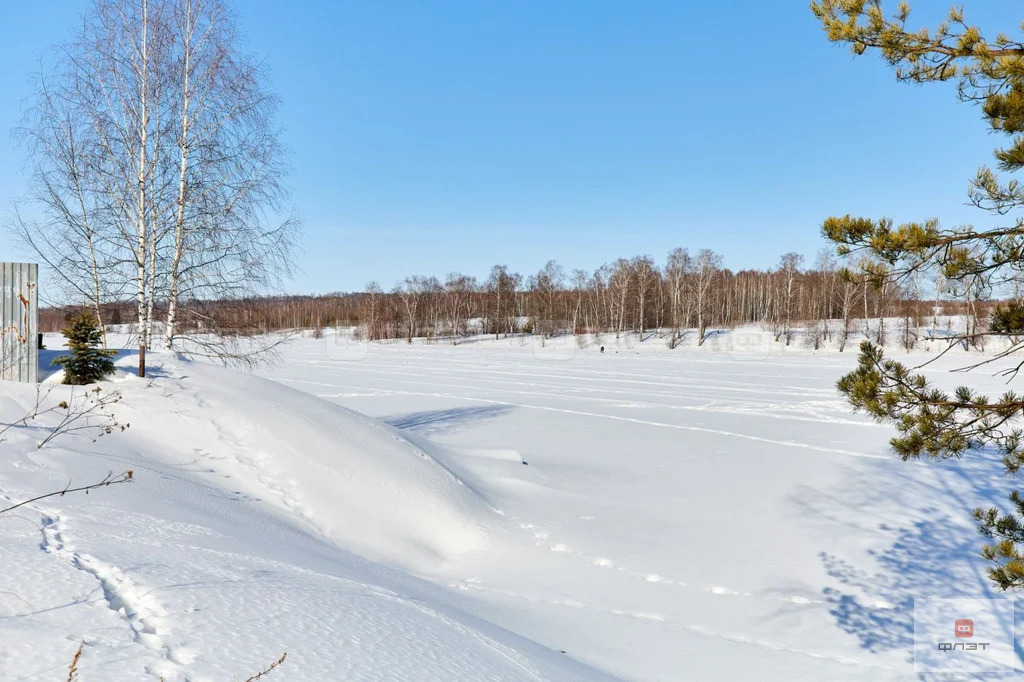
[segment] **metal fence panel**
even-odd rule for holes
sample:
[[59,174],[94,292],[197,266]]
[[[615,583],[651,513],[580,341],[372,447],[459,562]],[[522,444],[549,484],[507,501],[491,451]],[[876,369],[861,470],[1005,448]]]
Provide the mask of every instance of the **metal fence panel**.
[[0,262],[0,379],[34,383],[38,381],[38,345],[37,341],[38,319],[38,264]]

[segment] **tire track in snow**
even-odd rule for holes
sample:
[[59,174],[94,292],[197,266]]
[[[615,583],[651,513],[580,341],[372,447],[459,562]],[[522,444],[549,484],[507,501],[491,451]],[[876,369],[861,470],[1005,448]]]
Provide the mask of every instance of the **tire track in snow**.
[[392,390],[391,394],[444,398],[546,411],[632,423],[649,426],[710,434],[769,444],[861,458],[884,460],[891,460],[889,456],[835,448],[831,448],[794,441],[786,441],[736,432],[691,425],[666,423],[630,417],[539,405],[520,403],[445,393]]
[[[812,386],[772,385],[769,389],[787,389],[803,395],[808,392],[833,393],[833,389],[820,387],[816,376],[798,376],[791,374],[744,373],[744,380],[722,379],[723,372],[696,368],[691,364],[666,364],[657,360],[657,366],[648,365],[639,367],[631,363],[628,369],[595,370],[576,366],[560,360],[556,372],[547,361],[548,368],[538,368],[539,371],[525,371],[522,362],[499,362],[493,358],[469,360],[446,356],[444,370],[432,366],[437,356],[432,352],[412,356],[406,360],[406,364],[416,364],[419,370],[436,372],[447,375],[453,372],[478,375],[482,364],[491,374],[518,377],[542,378],[652,385],[683,388],[690,388],[691,375],[706,375],[715,379],[715,386],[733,387],[746,392],[752,391],[751,380],[760,381],[806,379]],[[372,368],[365,371],[397,373],[393,363],[387,359],[383,362],[340,360],[336,361],[308,360],[299,362],[319,366],[344,365],[348,374],[353,369]],[[746,370],[754,368],[751,362],[741,362]],[[729,360],[727,364],[736,365],[739,361]],[[666,376],[666,370],[673,370],[672,374]],[[808,365],[816,368],[820,365]]]
[[[465,398],[472,401],[509,405],[526,409],[533,409],[556,412],[581,416],[594,417],[664,428],[705,433],[782,446],[798,448],[862,458],[887,460],[892,459],[887,456],[835,448],[829,448],[793,441],[785,441],[747,434],[690,425],[673,424],[616,415],[612,415],[544,406],[519,404],[487,399],[475,398]],[[439,396],[441,397],[458,398],[458,396]]]
[[894,670],[891,666],[881,665],[862,661],[852,657],[810,650],[782,644],[744,635],[733,634],[698,624],[685,624],[676,622],[672,619],[655,613],[626,611],[571,599],[546,599],[499,588],[487,587],[477,580],[470,579],[462,582],[449,583],[450,588],[462,591],[476,591],[543,605],[575,609],[582,609],[642,621],[659,623],[677,632],[684,632],[700,636],[781,653],[793,654],[842,664],[848,666],[881,670]]
[[[792,404],[784,403],[758,404],[754,406],[748,401],[735,398],[717,398],[708,403],[693,405],[684,405],[646,400],[624,403],[622,398],[611,398],[579,395],[584,392],[599,392],[603,395],[618,394],[633,396],[635,392],[622,390],[595,388],[574,389],[570,392],[563,389],[558,393],[509,389],[503,388],[500,392],[518,396],[575,402],[583,401],[602,404],[609,404],[614,407],[676,410],[728,414],[738,414],[779,420],[834,424],[880,429],[889,428],[885,425],[865,420],[857,420],[846,417],[817,416],[819,412],[808,408],[812,406],[829,406],[842,403],[836,400],[805,401],[797,404],[804,407],[803,414],[778,410],[780,405],[788,405],[785,409],[792,410]],[[316,393],[317,397],[327,398],[378,397],[401,392],[396,390],[355,387],[356,392]],[[454,383],[443,383],[428,380],[419,381],[410,377],[416,376],[427,379],[427,375],[402,373],[402,382],[436,387],[440,386],[457,389],[465,389],[465,385]],[[338,389],[342,385],[287,378],[274,378],[278,382],[303,383]],[[676,392],[651,391],[644,395],[671,398],[695,399],[694,395],[684,396]],[[545,384],[510,382],[499,382],[517,386],[534,386],[541,389],[556,387]],[[837,410],[846,415],[848,411]]]
[[[463,369],[446,367],[437,369],[426,366],[417,366],[415,373],[407,368],[397,370],[391,367],[354,363],[343,372],[337,372],[337,376],[350,377],[353,371],[368,373],[375,377],[384,376],[399,377],[403,380],[437,385],[437,381],[429,381],[433,377],[451,378],[453,374],[469,374],[475,383],[485,383],[509,386],[530,386],[542,388],[560,389],[564,384],[559,380],[606,381],[612,384],[618,384],[665,387],[670,391],[645,390],[646,395],[680,395],[680,391],[711,391],[723,393],[755,394],[759,396],[770,394],[786,398],[794,396],[805,397],[810,394],[819,394],[823,396],[835,396],[835,389],[795,386],[761,386],[743,382],[722,381],[717,383],[703,384],[647,380],[636,378],[621,378],[603,379],[569,375],[504,372],[487,368],[487,375],[480,377],[480,369]],[[594,387],[578,386],[574,389],[581,392],[620,393],[636,394],[635,388],[631,391],[605,385]],[[511,377],[528,377],[536,379],[552,379],[550,383],[540,383],[511,378],[500,378],[496,375]],[[411,377],[417,377],[428,381],[414,381]],[[450,386],[462,386],[459,384],[446,384]],[[336,373],[325,371],[328,375]],[[290,379],[299,382],[303,380]]]
[[891,666],[865,662],[852,657],[808,650],[780,644],[757,638],[741,635],[736,635],[697,624],[699,625],[681,625],[677,627],[678,630],[701,636],[775,652],[801,655],[820,660],[826,660],[846,665],[869,669],[892,671],[896,669]]

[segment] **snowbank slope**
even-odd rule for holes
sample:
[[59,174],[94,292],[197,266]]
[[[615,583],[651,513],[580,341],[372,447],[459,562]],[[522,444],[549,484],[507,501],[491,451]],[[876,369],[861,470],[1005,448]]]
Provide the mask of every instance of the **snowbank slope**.
[[[115,414],[130,429],[94,441],[82,435],[64,437],[37,451],[41,425],[13,428],[0,448],[0,503],[98,479],[109,470],[134,469],[136,482],[90,494],[47,499],[0,518],[0,679],[63,679],[75,648],[82,642],[81,681],[165,679],[169,682],[243,679],[287,651],[288,660],[270,679],[297,680],[606,679],[601,673],[471,613],[467,597],[408,573],[431,574],[485,552],[492,532],[501,528],[502,520],[478,493],[460,481],[445,465],[447,452],[424,441],[413,444],[392,427],[271,382],[216,367],[153,354],[147,381],[130,375],[131,355],[118,360],[124,370],[103,389],[123,393]],[[33,387],[0,383],[0,424],[19,418],[37,399]],[[54,385],[48,403],[68,398],[72,388]]]
[[423,441],[413,444],[393,427],[277,383],[205,363],[175,360],[153,367],[149,376],[157,378],[158,387],[139,391],[142,381],[127,373],[120,375],[117,387],[130,392],[118,416],[131,421],[164,454],[185,463],[200,455],[217,471],[232,476],[233,485],[305,520],[327,538],[368,558],[414,567],[435,564],[481,547],[486,541],[487,527],[501,520],[484,499],[445,467],[446,451]]

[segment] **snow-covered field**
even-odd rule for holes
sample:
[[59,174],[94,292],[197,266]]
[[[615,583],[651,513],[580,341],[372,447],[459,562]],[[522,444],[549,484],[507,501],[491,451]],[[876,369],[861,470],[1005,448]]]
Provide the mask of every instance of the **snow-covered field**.
[[[0,500],[16,500],[132,467],[137,482],[84,495],[49,499],[0,517],[0,680],[63,680],[74,650],[84,641],[80,680],[239,680],[288,651],[288,658],[269,680],[880,680],[912,678],[913,598],[991,595],[969,509],[1004,500],[1012,485],[987,455],[940,463],[902,463],[886,450],[891,430],[851,413],[832,385],[855,361],[855,344],[844,355],[742,341],[669,351],[662,342],[589,345],[516,339],[448,345],[364,344],[329,337],[290,342],[280,364],[250,375],[152,352],[150,379],[132,378],[130,353],[118,360],[125,369],[106,387],[124,394],[115,412],[130,428],[97,441],[71,436],[36,451],[39,430],[15,428],[0,447]],[[0,423],[19,417],[36,399],[32,387],[4,383],[0,388]],[[947,387],[964,378],[947,372],[966,360],[960,353],[928,367],[929,376]],[[975,372],[971,380],[999,392],[1001,381]]]

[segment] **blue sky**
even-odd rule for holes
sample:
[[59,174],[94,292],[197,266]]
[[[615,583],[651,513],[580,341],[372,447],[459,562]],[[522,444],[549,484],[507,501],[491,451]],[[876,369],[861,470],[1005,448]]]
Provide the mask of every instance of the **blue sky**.
[[[406,275],[462,272],[482,276],[497,262],[529,274],[553,257],[567,268],[591,269],[616,257],[650,253],[659,263],[673,246],[716,249],[732,269],[772,266],[784,251],[797,250],[812,258],[821,247],[819,225],[827,215],[848,213],[908,220],[938,216],[948,225],[986,222],[985,216],[965,205],[967,182],[999,141],[988,134],[976,109],[956,102],[952,85],[900,86],[877,56],[857,58],[826,41],[804,1],[737,0],[731,3],[587,0],[304,1],[248,0],[234,4],[251,52],[265,57],[283,102],[279,117],[289,149],[295,205],[307,222],[298,261],[302,271],[287,288],[296,293],[359,289],[372,278],[387,288]],[[26,3],[3,0],[4,34],[0,47],[0,212],[25,191],[22,153],[4,133],[16,124],[30,89],[29,77],[48,47],[65,39],[88,4],[85,0]],[[1012,33],[1022,13],[1008,0],[969,3],[968,19]],[[947,2],[920,1],[920,21],[931,24]],[[22,257],[8,235],[0,235],[0,260]]]

